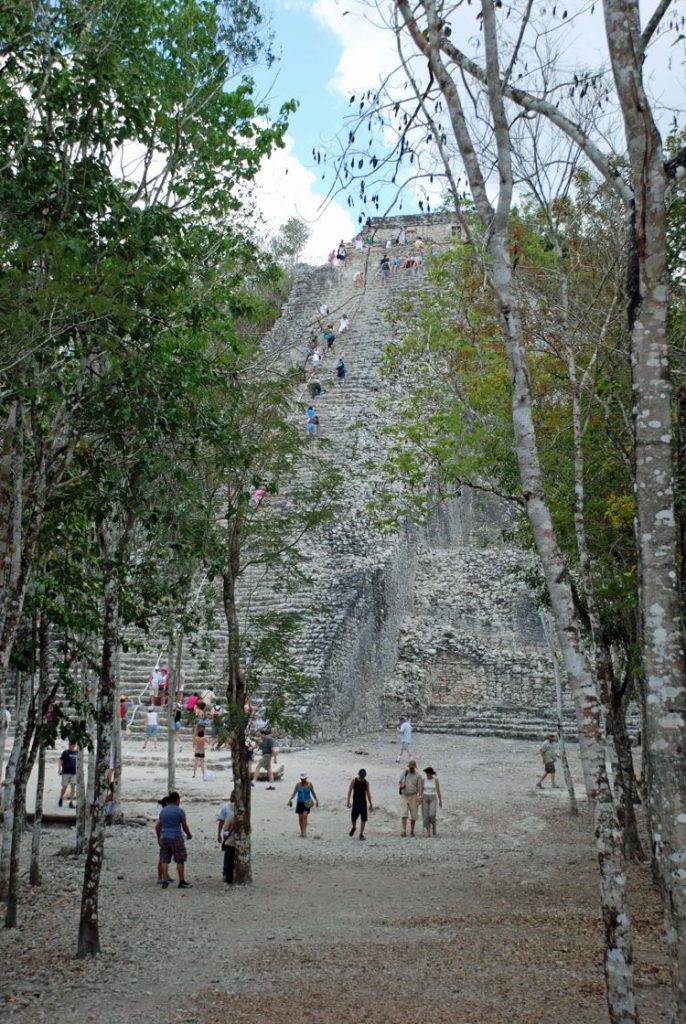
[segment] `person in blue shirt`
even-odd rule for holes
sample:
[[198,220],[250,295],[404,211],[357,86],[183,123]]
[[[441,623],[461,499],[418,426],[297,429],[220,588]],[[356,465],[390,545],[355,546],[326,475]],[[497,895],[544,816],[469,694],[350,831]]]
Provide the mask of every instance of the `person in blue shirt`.
[[184,837],[191,839],[192,835],[186,821],[185,811],[180,808],[180,795],[174,792],[169,794],[166,804],[160,812],[156,828],[160,849],[160,862],[162,869],[162,888],[166,889],[169,884],[169,866],[173,858],[176,864],[179,878],[178,887],[183,890],[193,887],[185,880],[185,863],[187,859],[187,854]]
[[288,806],[292,806],[294,797],[296,800],[296,806],[295,811],[299,820],[301,838],[306,838],[308,820],[308,816],[312,806],[319,806],[319,802],[313,785],[308,779],[308,775],[304,773],[300,775],[300,780],[295,786],[288,802]]

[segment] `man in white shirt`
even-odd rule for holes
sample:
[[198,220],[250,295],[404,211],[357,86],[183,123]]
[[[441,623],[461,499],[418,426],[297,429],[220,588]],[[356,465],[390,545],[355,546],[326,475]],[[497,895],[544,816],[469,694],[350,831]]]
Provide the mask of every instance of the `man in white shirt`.
[[399,739],[400,747],[397,759],[397,763],[406,756],[411,758],[412,726],[409,716],[404,716],[401,720],[397,730]]
[[155,751],[157,748],[158,720],[158,714],[154,707],[150,707],[147,712],[146,737],[142,747],[142,749],[146,749],[149,739],[153,740],[153,744]]

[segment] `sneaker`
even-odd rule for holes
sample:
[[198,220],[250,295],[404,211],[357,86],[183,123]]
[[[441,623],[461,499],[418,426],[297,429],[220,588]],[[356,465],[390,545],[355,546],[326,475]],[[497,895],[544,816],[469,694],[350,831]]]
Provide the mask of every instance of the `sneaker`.
[[75,805],[74,805],[73,801],[70,800],[69,803],[69,808],[71,808],[73,809]]
[[366,841],[366,836],[362,835],[360,835],[359,838],[360,841]]
[[58,801],[58,806],[61,807],[63,806],[63,798],[60,797]]
[[536,788],[542,789],[543,787],[541,782],[539,782],[536,784]]
[[185,881],[180,881],[178,884],[178,888],[181,889],[188,889],[192,888],[192,884],[189,883]]
[[356,828],[354,825],[350,830],[349,832],[349,836],[352,837],[355,833],[356,832]]
[[166,890],[169,886],[169,882],[167,880],[163,880],[161,883],[161,887]]

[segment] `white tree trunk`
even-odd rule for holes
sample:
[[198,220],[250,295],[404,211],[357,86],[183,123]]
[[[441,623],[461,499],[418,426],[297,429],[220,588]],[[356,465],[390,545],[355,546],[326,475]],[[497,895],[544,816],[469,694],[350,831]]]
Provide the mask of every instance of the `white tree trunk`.
[[[121,719],[119,700],[115,699],[113,703],[112,735],[113,771],[115,816],[113,816],[115,821],[122,821],[123,813],[121,809],[122,781],[122,772],[123,768],[122,757],[122,742]],[[115,655],[115,687],[119,691],[120,659],[120,648],[117,643]]]
[[92,822],[87,844],[82,893],[77,952],[79,959],[100,953],[99,918],[99,888],[104,852],[104,806],[106,797],[112,727],[113,708],[116,685],[116,651],[118,643],[118,582],[116,572],[113,532],[108,523],[102,521],[98,526],[98,538],[105,580],[103,641],[97,703],[97,738],[95,762],[93,771],[94,795],[92,810]]
[[637,277],[630,300],[632,366],[634,394],[635,482],[641,606],[642,656],[646,690],[645,741],[649,751],[648,792],[653,848],[666,892],[665,900],[667,933],[671,948],[674,997],[673,1022],[686,1021],[686,669],[682,612],[678,571],[678,539],[674,500],[674,450],[667,322],[668,278],[666,255],[666,178],[662,143],[643,84],[643,48],[638,0],[604,0],[605,26],[614,79],[622,113],[634,195],[633,226]]
[[174,706],[179,689],[182,667],[183,643],[183,630],[180,620],[177,625],[176,643],[170,640],[169,649],[169,658],[168,663],[170,670],[168,686],[167,705],[168,728],[167,739],[167,779],[168,793],[176,790],[176,733],[174,727]]
[[19,764],[26,726],[30,699],[30,679],[23,677],[18,688],[19,699],[17,707],[14,738],[4,780],[4,810],[0,848],[0,899],[6,899],[9,881],[11,848],[14,819],[14,804],[16,772]]
[[406,0],[398,0],[406,27],[418,49],[428,58],[433,74],[441,87],[490,254],[489,276],[495,292],[503,324],[512,381],[512,417],[515,445],[527,513],[548,589],[559,648],[563,658],[575,706],[585,780],[594,815],[594,827],[600,874],[600,890],[606,942],[604,961],[609,1014],[612,1024],[636,1024],[638,1018],[633,987],[631,931],[620,852],[620,835],[607,776],[601,729],[600,708],[594,676],[585,651],[575,610],[569,574],[556,539],[554,527],[545,496],[534,423],[530,378],[513,284],[507,235],[513,184],[509,126],[503,101],[493,0],[482,0],[481,7],[486,63],[486,85],[496,147],[500,189],[496,208],[492,207],[485,188],[485,179],[471,136],[459,92],[440,58],[441,23],[434,0],[422,0],[429,32],[422,33]]

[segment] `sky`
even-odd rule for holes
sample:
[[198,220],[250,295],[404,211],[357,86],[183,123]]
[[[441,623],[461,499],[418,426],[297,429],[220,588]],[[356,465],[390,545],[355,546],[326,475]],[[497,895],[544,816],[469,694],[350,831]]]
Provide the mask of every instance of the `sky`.
[[349,96],[363,87],[374,87],[385,64],[393,55],[386,36],[364,21],[360,4],[355,11],[355,0],[270,0],[267,12],[275,38],[275,50],[281,59],[269,70],[255,74],[259,93],[268,97],[270,108],[276,110],[282,102],[294,97],[300,104],[298,111],[291,116],[286,148],[271,158],[258,177],[259,206],[269,226],[274,227],[296,213],[307,222],[312,233],[303,257],[310,262],[322,262],[341,239],[350,240],[357,231],[357,212],[349,209],[343,196],[327,203],[326,196],[330,180],[313,160],[312,149],[331,152],[334,139],[343,129],[343,120],[350,113]]
[[[358,230],[359,207],[348,208],[345,194],[328,200],[329,173],[313,160],[313,149],[333,155],[337,136],[347,137],[345,119],[357,105],[350,106],[350,97],[377,86],[381,76],[396,66],[397,57],[392,34],[382,28],[364,0],[268,0],[265,13],[274,35],[274,49],[279,58],[272,68],[254,71],[259,96],[266,97],[274,113],[281,103],[294,97],[301,106],[291,117],[285,149],[274,155],[261,170],[257,182],[258,203],[268,231],[274,232],[289,216],[298,215],[309,225],[311,236],[302,258],[320,264],[341,239],[350,240]],[[559,27],[564,61],[571,69],[582,64],[600,66],[606,61],[601,4],[590,0],[569,0],[570,11],[585,12]],[[683,125],[684,85],[682,54],[675,50],[672,39],[656,45],[650,56],[655,96],[666,108],[681,107]],[[479,47],[475,5],[461,8],[459,30],[465,40]],[[417,212],[416,195],[404,199],[403,213]],[[644,23],[657,0],[642,0]],[[674,0],[675,11],[684,14],[686,0]]]

